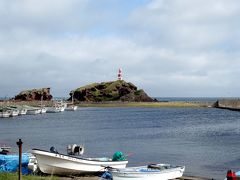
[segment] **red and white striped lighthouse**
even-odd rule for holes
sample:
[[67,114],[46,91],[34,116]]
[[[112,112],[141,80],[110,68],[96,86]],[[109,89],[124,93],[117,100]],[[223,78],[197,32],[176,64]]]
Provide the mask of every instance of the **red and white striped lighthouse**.
[[122,70],[123,69],[119,68],[118,73],[118,80],[122,80]]

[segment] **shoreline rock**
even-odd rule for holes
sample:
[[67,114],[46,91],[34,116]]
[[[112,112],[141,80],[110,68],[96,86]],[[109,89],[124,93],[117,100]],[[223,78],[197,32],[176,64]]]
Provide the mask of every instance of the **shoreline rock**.
[[32,101],[36,100],[40,101],[41,100],[48,101],[52,99],[53,97],[50,93],[50,88],[41,88],[39,89],[34,89],[26,90],[21,92],[13,98],[15,99],[13,100],[24,101]]

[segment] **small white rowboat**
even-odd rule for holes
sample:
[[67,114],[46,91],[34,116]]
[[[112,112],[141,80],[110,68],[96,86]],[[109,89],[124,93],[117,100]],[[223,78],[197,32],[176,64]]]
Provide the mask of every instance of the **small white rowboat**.
[[122,169],[118,169],[110,168],[109,171],[111,173],[113,180],[125,180],[129,179],[134,180],[166,180],[178,178],[182,176],[185,169],[185,166],[172,166],[168,164],[151,164],[153,165],[135,167],[131,167]]

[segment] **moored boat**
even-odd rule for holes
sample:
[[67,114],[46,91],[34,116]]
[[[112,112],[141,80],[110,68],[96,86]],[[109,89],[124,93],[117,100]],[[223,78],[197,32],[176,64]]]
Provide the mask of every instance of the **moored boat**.
[[182,177],[183,173],[185,170],[185,166],[174,166],[167,164],[152,164],[147,166],[131,167],[121,169],[117,169],[110,167],[109,170],[110,174],[111,172],[112,178],[114,180],[125,180],[129,179],[134,180],[166,180],[173,179],[177,178]]
[[1,109],[0,110],[0,116],[1,118],[5,118],[10,117],[11,113],[11,111],[9,109],[3,108]]
[[71,105],[72,106],[68,106],[64,109],[67,111],[73,111],[77,110],[77,106]]
[[10,113],[11,118],[12,117],[20,115],[19,114],[19,110],[17,109],[12,108],[10,109],[9,107]]
[[[12,110],[13,109],[18,110],[19,111],[18,115],[26,115],[27,111],[27,109],[22,106],[15,106],[11,105],[13,106],[8,106],[8,108]],[[15,116],[17,114],[15,111]]]
[[25,114],[31,115],[35,115],[40,113],[41,111],[41,109],[39,108],[29,108],[28,110],[27,108],[27,113]]
[[47,112],[47,108],[46,107],[42,107],[39,109],[41,109],[40,113],[42,114]]
[[128,162],[127,160],[113,161],[112,159],[104,157],[105,158],[93,158],[79,157],[68,155],[60,154],[56,152],[52,152],[36,149],[34,149],[30,152],[36,157],[40,170],[44,173],[48,174],[69,175],[73,175],[90,174],[94,174],[105,171],[105,167],[110,166],[114,168],[125,168]]
[[61,112],[61,109],[58,107],[47,107],[47,108],[46,112],[49,113],[56,113]]
[[19,115],[26,115],[27,113],[27,109],[23,108],[19,110]]

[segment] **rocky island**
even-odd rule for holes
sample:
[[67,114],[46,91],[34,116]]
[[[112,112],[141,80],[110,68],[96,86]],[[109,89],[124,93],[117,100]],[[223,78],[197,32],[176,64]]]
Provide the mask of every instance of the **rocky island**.
[[74,101],[85,102],[107,102],[111,101],[130,102],[156,102],[157,100],[150,97],[141,89],[139,89],[133,84],[129,82],[125,82],[124,80],[118,80],[114,81],[97,83],[93,83],[76,89],[71,91],[69,100],[73,99]]
[[41,89],[36,89],[26,90],[21,92],[17,95],[15,96],[14,100],[25,101],[32,101],[37,100],[35,101],[44,100],[48,101],[51,100],[53,96],[50,93],[50,88],[39,88]]

